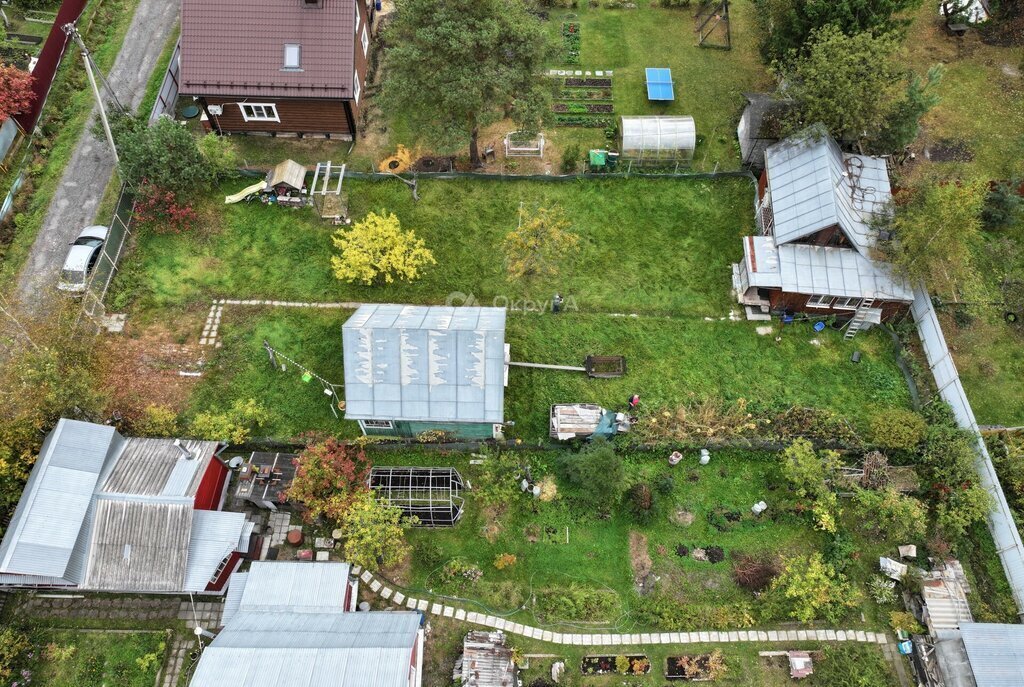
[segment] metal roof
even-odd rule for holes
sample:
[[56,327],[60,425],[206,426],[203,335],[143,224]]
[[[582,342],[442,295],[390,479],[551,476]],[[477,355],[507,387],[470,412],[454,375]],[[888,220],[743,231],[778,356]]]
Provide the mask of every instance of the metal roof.
[[206,470],[220,446],[217,441],[181,440],[181,445],[191,453],[192,459],[186,459],[171,439],[151,438],[129,438],[110,475],[104,480],[101,491],[110,494],[142,495],[147,496],[194,496]]
[[694,150],[696,145],[696,132],[694,120],[689,116],[622,116],[620,125],[621,151],[625,154],[631,151],[661,151]]
[[100,498],[97,506],[87,574],[84,587],[93,589],[162,592],[182,591],[184,582],[194,504],[189,500],[181,499],[166,503]]
[[240,587],[238,610],[263,612],[278,611],[301,614],[308,613],[330,614],[344,612],[350,567],[346,562],[315,563],[296,561],[254,562],[246,576],[240,581],[233,579],[230,583],[231,588]]
[[510,687],[516,683],[516,673],[511,659],[512,652],[505,644],[504,632],[470,631],[464,638],[461,676],[462,684],[468,687]]
[[459,307],[429,307],[386,304],[361,306],[343,326],[346,409],[346,419],[413,420],[452,422],[503,422],[505,352],[504,348],[505,308]]
[[978,687],[1019,687],[1024,684],[1024,625],[982,623],[964,623],[960,629],[962,638],[974,676]]
[[[194,510],[188,543],[186,567],[183,585],[183,590],[199,592],[206,590],[221,562],[233,552],[241,549],[243,543],[240,539],[252,531],[252,524],[247,521],[244,513],[203,510]],[[248,541],[244,542],[247,550]]]
[[0,572],[59,578],[65,576],[104,464],[108,457],[117,453],[125,440],[112,427],[65,419],[61,419],[45,440],[0,548]]
[[813,126],[796,135],[769,147],[765,153],[765,165],[768,177],[768,188],[774,220],[774,234],[779,245],[805,237],[837,224],[860,253],[867,256],[876,239],[868,221],[873,214],[884,210],[891,197],[891,190],[885,161],[881,158],[843,153],[836,142],[818,126]]
[[279,612],[238,611],[204,651],[192,678],[190,687],[408,687],[421,616],[413,612],[376,612],[299,614]]
[[[300,0],[234,0],[230,2],[210,2],[206,0],[181,0],[181,93],[191,95],[312,98],[352,98],[354,75],[356,0],[327,0],[319,7],[304,7]],[[285,44],[300,45],[300,69],[284,69]]]

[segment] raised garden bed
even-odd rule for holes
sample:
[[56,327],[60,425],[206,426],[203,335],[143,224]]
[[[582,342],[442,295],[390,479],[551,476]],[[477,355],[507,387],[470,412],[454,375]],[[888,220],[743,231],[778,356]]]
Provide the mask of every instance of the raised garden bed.
[[614,122],[613,118],[609,117],[584,114],[556,114],[555,119],[556,126],[565,127],[588,128],[607,128],[613,126]]
[[611,78],[577,77],[566,77],[564,83],[564,87],[569,88],[596,88],[609,89],[613,86]]
[[562,60],[564,64],[580,64],[580,47],[581,41],[580,30],[580,26],[578,22],[563,22],[562,26],[563,46],[563,51]]
[[554,103],[552,106],[552,111],[558,113],[585,114],[611,114],[613,111],[613,104],[587,103],[577,103]]
[[722,653],[716,650],[708,654],[702,654],[694,656],[670,656],[666,658],[665,677],[669,679],[688,681],[712,681],[725,674],[726,668]]
[[562,100],[612,101],[612,92],[610,88],[602,89],[570,88],[565,88],[560,91],[558,99]]
[[586,675],[618,674],[625,675],[643,675],[649,673],[651,669],[650,661],[647,656],[642,655],[605,655],[587,656],[582,659],[581,668],[581,674]]

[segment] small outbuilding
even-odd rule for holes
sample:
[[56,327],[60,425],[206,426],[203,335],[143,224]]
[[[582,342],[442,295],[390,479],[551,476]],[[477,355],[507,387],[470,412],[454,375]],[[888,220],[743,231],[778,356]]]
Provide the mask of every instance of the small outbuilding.
[[374,466],[371,470],[368,480],[369,487],[377,496],[402,509],[404,516],[417,518],[417,525],[428,527],[449,527],[454,525],[462,515],[464,501],[460,494],[466,486],[459,472],[455,468],[399,467]]
[[694,119],[689,116],[622,116],[620,120],[620,152],[622,160],[641,165],[655,165],[690,164],[693,158],[697,140]]
[[465,636],[463,654],[456,664],[453,676],[454,681],[460,680],[463,687],[514,687],[517,683],[517,673],[510,649],[506,646],[504,632],[471,631]]
[[294,160],[288,159],[275,166],[266,176],[264,193],[274,195],[278,203],[296,202],[304,199],[306,168]]

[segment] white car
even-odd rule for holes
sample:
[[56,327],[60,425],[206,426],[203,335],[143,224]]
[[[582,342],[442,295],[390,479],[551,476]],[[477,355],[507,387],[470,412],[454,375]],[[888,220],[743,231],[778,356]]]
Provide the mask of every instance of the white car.
[[89,278],[97,263],[107,236],[108,227],[100,225],[93,225],[82,230],[73,242],[64,263],[57,289],[74,294],[79,294],[85,291]]

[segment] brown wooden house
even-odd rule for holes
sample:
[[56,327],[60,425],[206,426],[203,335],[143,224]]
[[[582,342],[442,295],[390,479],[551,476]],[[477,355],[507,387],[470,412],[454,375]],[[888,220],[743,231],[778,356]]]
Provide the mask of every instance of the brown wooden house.
[[748,319],[769,319],[771,312],[800,312],[849,318],[848,335],[906,312],[913,297],[910,285],[884,262],[875,259],[876,232],[871,225],[873,214],[886,211],[892,193],[884,159],[843,153],[837,143],[815,126],[768,148],[765,153],[765,169],[759,181],[756,208],[758,235],[743,237],[744,261],[733,265],[733,284],[739,303],[746,307]]
[[374,0],[233,0],[229,2],[210,2],[206,0],[181,0],[181,95],[194,97],[203,110],[203,120],[211,130],[224,134],[245,133],[354,139],[366,80],[374,14]]

